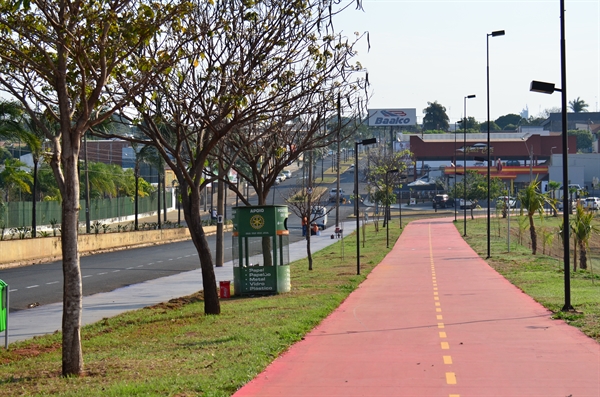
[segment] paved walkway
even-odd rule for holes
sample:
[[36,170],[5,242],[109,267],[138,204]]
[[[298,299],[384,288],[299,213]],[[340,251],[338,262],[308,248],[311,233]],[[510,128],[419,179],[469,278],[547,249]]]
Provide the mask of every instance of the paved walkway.
[[[90,324],[117,315],[126,311],[138,309],[170,300],[176,298],[192,294],[202,289],[202,278],[201,269],[185,272],[132,285],[109,292],[83,297],[83,306],[82,325]],[[49,334],[61,329],[62,315],[62,302],[10,313],[9,320],[9,343],[34,337],[38,335]],[[338,241],[330,238],[330,228],[318,236],[311,236],[311,251],[316,252]],[[302,240],[289,245],[289,251],[290,263],[306,257],[306,241]],[[217,281],[233,280],[233,262],[226,262],[223,267],[214,267]],[[353,233],[355,226],[354,222],[343,222],[344,236]],[[0,344],[5,335],[0,333]],[[164,249],[168,250],[170,246],[166,245]]]
[[550,313],[499,275],[471,250],[461,237],[449,218],[413,222],[408,225],[392,251],[347,300],[304,339],[275,361],[260,375],[236,393],[234,397],[311,396],[345,397],[364,396],[482,397],[486,396],[561,397],[600,396],[600,345],[563,321],[551,320]]

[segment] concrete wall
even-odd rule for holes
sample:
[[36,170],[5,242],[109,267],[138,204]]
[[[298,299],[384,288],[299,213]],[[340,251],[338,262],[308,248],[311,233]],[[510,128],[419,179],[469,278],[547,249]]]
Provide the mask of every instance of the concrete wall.
[[[105,251],[122,249],[153,244],[160,244],[174,241],[190,239],[190,234],[188,228],[171,229],[115,233],[83,234],[79,236],[79,251],[82,255]],[[42,238],[31,238],[20,240],[8,240],[0,241],[0,269],[27,264],[46,262],[61,259],[61,237],[44,237]],[[203,227],[206,234],[212,234],[216,232],[216,226]]]

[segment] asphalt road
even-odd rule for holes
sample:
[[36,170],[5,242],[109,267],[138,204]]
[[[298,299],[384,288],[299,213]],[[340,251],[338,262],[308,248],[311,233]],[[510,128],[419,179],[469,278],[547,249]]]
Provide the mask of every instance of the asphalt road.
[[[85,296],[107,291],[142,282],[196,269],[200,267],[197,251],[191,241],[145,247],[81,257],[83,292]],[[33,305],[43,305],[62,301],[63,284],[62,261],[0,270],[0,278],[9,284],[10,292],[10,311],[24,310]],[[296,178],[302,175],[297,173],[291,180],[285,181],[276,188],[274,204],[284,204],[288,191],[296,186]],[[300,219],[291,213],[288,222],[290,230],[290,243],[302,239]],[[353,188],[353,172],[346,172],[340,179],[341,186],[347,193],[351,193]],[[225,248],[225,261],[231,260],[232,248],[232,240],[229,232],[224,236]],[[340,205],[340,218],[344,220],[353,213],[353,205]],[[216,236],[207,236],[211,252],[215,252]],[[329,213],[328,226],[335,226],[335,209]],[[236,203],[230,199],[229,205]],[[336,185],[332,184],[328,189]]]

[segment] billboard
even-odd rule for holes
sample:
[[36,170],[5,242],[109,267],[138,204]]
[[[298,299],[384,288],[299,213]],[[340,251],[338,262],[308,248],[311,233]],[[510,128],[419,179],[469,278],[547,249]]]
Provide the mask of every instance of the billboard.
[[416,125],[416,109],[412,108],[406,108],[402,109],[369,109],[368,112],[369,116],[368,121],[368,126],[374,127],[381,126],[409,126]]

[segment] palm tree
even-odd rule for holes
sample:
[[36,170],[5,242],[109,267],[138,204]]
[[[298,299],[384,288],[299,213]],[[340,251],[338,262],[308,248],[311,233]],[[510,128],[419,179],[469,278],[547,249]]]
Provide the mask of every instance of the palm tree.
[[[552,198],[556,203],[555,191],[560,188],[561,184],[560,182],[554,181],[549,181],[548,184],[548,189],[551,193],[552,191]],[[557,213],[556,209],[553,209],[553,216],[555,216],[556,217],[558,213]]]
[[576,270],[577,252],[578,247],[580,255],[579,260],[581,270],[582,269],[587,269],[587,249],[589,246],[589,240],[593,231],[599,231],[592,223],[594,218],[593,212],[584,210],[581,205],[577,205],[575,215],[570,225],[575,241],[574,270]]
[[530,233],[532,248],[532,254],[535,255],[537,251],[537,234],[533,218],[536,212],[542,217],[544,213],[544,205],[547,203],[554,208],[554,204],[550,198],[545,194],[539,192],[540,182],[536,179],[529,184],[526,188],[520,191],[518,195],[522,206],[522,210],[526,210],[529,219]]
[[583,112],[587,112],[587,110],[588,104],[583,100],[579,98],[581,97],[577,97],[575,100],[569,101],[569,108],[575,113]]
[[33,183],[33,178],[27,171],[23,170],[26,165],[17,159],[7,159],[4,163],[4,168],[0,173],[0,187],[4,189],[6,203],[9,201],[11,191],[17,188],[27,193],[31,193],[30,185]]

